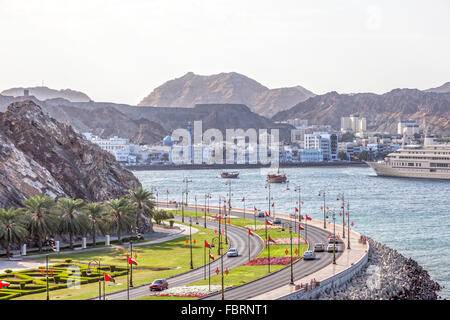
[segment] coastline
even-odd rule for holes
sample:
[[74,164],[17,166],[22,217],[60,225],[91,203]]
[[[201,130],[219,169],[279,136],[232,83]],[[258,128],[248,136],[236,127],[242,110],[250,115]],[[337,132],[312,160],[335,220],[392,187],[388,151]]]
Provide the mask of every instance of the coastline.
[[437,300],[443,298],[437,293],[443,288],[440,284],[432,279],[427,271],[414,260],[401,254],[396,250],[391,248],[368,237],[366,237],[370,245],[368,261],[365,267],[348,282],[335,289],[330,289],[320,295],[317,299],[322,300]]
[[[199,170],[210,169],[214,170],[221,169],[247,169],[270,168],[270,165],[256,164],[184,164],[178,165],[174,164],[160,165],[132,165],[124,166],[126,169],[134,171],[141,171],[164,170]],[[289,163],[280,163],[278,168],[294,168],[317,167],[370,167],[365,162],[345,161],[336,161],[332,162],[311,162]]]

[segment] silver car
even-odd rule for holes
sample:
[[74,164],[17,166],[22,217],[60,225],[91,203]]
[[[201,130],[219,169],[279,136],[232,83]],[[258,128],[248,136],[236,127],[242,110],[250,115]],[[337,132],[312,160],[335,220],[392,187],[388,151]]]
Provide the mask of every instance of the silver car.
[[237,257],[239,256],[238,252],[236,248],[230,248],[227,253],[227,256],[230,257]]
[[315,253],[313,251],[309,250],[307,251],[305,251],[303,255],[303,259],[306,260],[314,260],[315,258]]
[[[329,244],[327,247],[327,252],[331,252],[332,253],[334,249],[336,253],[337,252],[340,251],[337,249],[339,249],[338,245]],[[335,248],[335,249],[332,248],[336,247]]]

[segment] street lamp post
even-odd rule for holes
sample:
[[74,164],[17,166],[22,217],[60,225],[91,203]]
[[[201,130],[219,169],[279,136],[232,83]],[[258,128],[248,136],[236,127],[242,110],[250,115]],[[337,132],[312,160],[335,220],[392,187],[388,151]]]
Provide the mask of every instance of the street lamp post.
[[335,211],[333,209],[332,212],[332,216],[334,224],[333,239],[333,264],[336,264],[336,238],[335,223],[335,219],[336,219],[335,215]]
[[199,224],[198,221],[197,210],[198,212],[197,205],[197,195],[195,195],[195,210],[196,222],[197,226]]
[[348,216],[347,223],[347,228],[348,226],[347,235],[348,243],[347,248],[350,249],[351,249],[350,246],[350,216],[349,205],[349,201],[347,201],[347,218]]
[[227,216],[228,216],[226,208],[226,201],[224,198],[223,207],[225,219],[224,220],[225,227],[224,225],[225,233],[225,243],[228,244],[228,240],[226,239],[228,239],[227,228],[227,223],[228,221]]
[[[294,191],[298,193],[298,212],[299,216],[298,220],[298,224],[300,227],[301,219],[301,187],[300,185],[296,185]],[[300,254],[300,229],[297,235],[298,235],[298,240],[297,249]],[[296,220],[294,216],[294,221]]]
[[290,284],[292,285],[294,284],[293,269],[293,255],[292,248],[293,250],[292,233],[292,224],[288,222],[284,222],[283,224],[282,222],[282,231],[284,231],[286,225],[290,226],[289,227],[290,237],[290,258],[290,272],[291,270],[290,279]]
[[46,291],[47,293],[46,300],[49,300],[49,285],[48,280],[49,282],[48,275],[48,259],[49,255],[47,253],[46,255]]
[[[90,266],[92,262],[96,263],[97,265],[97,273],[98,273],[100,278],[99,279],[99,300],[101,300],[102,293],[101,292],[101,281],[100,264],[101,258],[98,258],[98,260],[91,260],[88,264],[88,270],[90,270]],[[128,269],[127,271],[127,276],[128,274]],[[127,282],[127,286],[128,288],[128,284]]]
[[268,189],[268,214],[270,218],[271,215],[271,184],[267,178],[265,188]]
[[184,197],[184,192],[185,192],[183,189],[182,194],[181,200],[182,216],[182,221],[184,224],[184,199],[183,201]]
[[190,220],[189,230],[190,230],[189,240],[190,244],[190,268],[191,270],[195,268],[193,266],[193,262],[192,245],[192,218],[193,217],[189,216]]
[[342,219],[343,238],[345,238],[345,226],[344,228],[345,220],[345,200],[344,193],[338,193],[337,200],[337,201],[342,200],[341,210],[342,214]]
[[326,192],[323,188],[323,190],[320,190],[318,196],[323,196],[323,206],[324,222],[324,229],[326,229],[326,210],[325,212],[326,208]]
[[[183,181],[185,184],[185,189],[186,197],[185,206],[189,205],[188,204],[188,192],[189,194],[188,186],[189,182],[193,182],[188,177],[184,177]],[[183,211],[182,222],[184,222],[184,209]]]
[[[130,273],[129,286],[132,287],[133,287],[133,268],[131,263],[130,266]],[[130,240],[130,256],[132,259],[133,255],[133,251],[132,240]],[[129,264],[129,261],[128,262]]]

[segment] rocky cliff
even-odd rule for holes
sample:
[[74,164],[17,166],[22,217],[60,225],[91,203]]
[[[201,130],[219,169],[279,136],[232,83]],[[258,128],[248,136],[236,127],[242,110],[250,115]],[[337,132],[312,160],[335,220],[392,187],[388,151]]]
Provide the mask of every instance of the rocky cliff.
[[49,88],[44,86],[38,87],[30,87],[26,88],[22,87],[8,89],[1,92],[2,95],[9,96],[18,97],[24,95],[24,90],[28,90],[30,96],[33,96],[40,100],[55,99],[60,98],[65,99],[72,102],[87,102],[91,100],[85,93],[69,89],[65,89],[57,90]]
[[330,124],[336,129],[340,129],[340,118],[356,113],[367,118],[368,131],[397,132],[397,124],[400,119],[416,119],[421,126],[424,119],[427,125],[434,133],[443,134],[450,134],[450,93],[444,93],[426,92],[415,89],[396,89],[381,95],[371,93],[343,94],[332,92],[322,95],[318,95],[296,105],[290,109],[278,113],[273,116],[271,120],[278,121],[297,118],[308,119],[311,124]]
[[223,73],[207,76],[202,76],[189,72],[185,76],[168,81],[156,89],[139,103],[139,106],[174,107],[192,107],[198,104],[243,104],[249,107],[252,111],[264,116],[271,116],[277,112],[287,109],[300,102],[314,95],[313,93],[300,86],[290,88],[270,89],[262,85],[256,81],[238,73],[233,72],[229,73]]
[[134,189],[141,184],[131,172],[121,167],[115,160],[113,156],[86,140],[68,125],[59,122],[45,114],[39,106],[31,101],[13,102],[0,117],[0,207],[18,206],[25,199],[42,193],[54,196],[61,196],[84,199],[88,201],[100,201],[125,196],[130,189]]

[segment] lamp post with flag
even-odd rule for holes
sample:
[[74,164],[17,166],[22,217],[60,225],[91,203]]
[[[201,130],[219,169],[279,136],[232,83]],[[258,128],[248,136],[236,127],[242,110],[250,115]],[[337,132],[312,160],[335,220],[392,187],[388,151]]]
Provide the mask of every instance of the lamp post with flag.
[[195,212],[196,222],[197,226],[199,224],[198,221],[197,210],[198,212],[197,205],[197,195],[195,195]]
[[250,236],[253,236],[253,234],[250,228],[248,230],[248,252],[249,262],[251,259],[251,245]]
[[[188,204],[188,195],[189,191],[188,186],[189,183],[193,181],[188,178],[189,177],[184,177],[183,181],[185,184],[185,190],[186,198],[185,205],[187,208]],[[181,222],[184,222],[184,217],[183,215],[183,221]]]
[[47,253],[46,255],[46,300],[49,300],[49,282],[48,282],[49,280],[48,275],[49,271],[48,266],[48,259],[49,255]]
[[[205,194],[205,198],[204,215],[204,226],[206,229],[206,225],[207,211],[209,214],[209,199],[213,198],[212,197],[211,193],[207,193]],[[207,201],[208,203],[208,208],[207,205]]]
[[268,225],[272,225],[272,222],[269,221],[266,216],[265,223],[265,234],[267,246],[268,252],[268,273],[270,273],[270,243],[271,239],[269,234],[268,236]]
[[241,201],[243,202],[243,211],[244,209],[243,213],[243,217],[244,219],[246,218],[245,214],[246,216],[246,208],[245,201],[245,197],[244,195]]
[[135,259],[133,259],[133,252],[132,241],[130,241],[130,254],[129,256],[127,252],[127,259],[128,263],[130,266],[130,273],[129,286],[132,287],[133,287],[133,281],[132,277],[133,273],[132,274],[133,268],[133,264],[136,265],[137,265],[137,261],[135,260],[137,257],[136,253],[135,255]]
[[271,213],[271,204],[272,200],[271,195],[271,184],[269,180],[267,178],[265,188],[268,189],[268,214],[270,217]]
[[351,249],[350,244],[350,214],[349,205],[349,201],[347,201],[347,213],[346,211],[347,219],[347,225],[348,229],[347,232],[348,238],[347,236],[348,241],[347,248],[350,249]]
[[343,236],[341,237],[345,238],[345,201],[344,192],[340,193],[338,193],[337,200],[337,201],[342,200],[341,211],[340,211],[342,215],[342,222]]
[[332,211],[332,216],[334,224],[334,229],[333,233],[334,231],[333,244],[333,264],[336,264],[336,238],[335,223],[335,219],[336,219],[335,215],[335,211],[333,209]]
[[326,192],[323,188],[322,190],[320,190],[318,195],[319,197],[323,196],[323,205],[322,209],[323,207],[324,223],[324,229],[326,229],[326,210],[325,212],[326,208]]
[[211,249],[211,245],[206,241],[208,240],[204,240],[204,280],[206,280],[206,248],[209,248],[209,253]]
[[294,284],[293,269],[293,245],[292,228],[292,224],[289,222],[283,222],[282,225],[282,230],[281,230],[283,233],[286,225],[289,227],[290,237],[290,274],[291,272],[290,279],[290,284],[292,285]]
[[169,208],[169,191],[170,190],[166,189],[166,196],[167,200],[166,198],[167,202],[167,208]]
[[190,251],[190,268],[191,270],[194,269],[193,264],[193,260],[192,243],[192,218],[190,215],[189,218],[190,222],[189,227],[189,233]]

